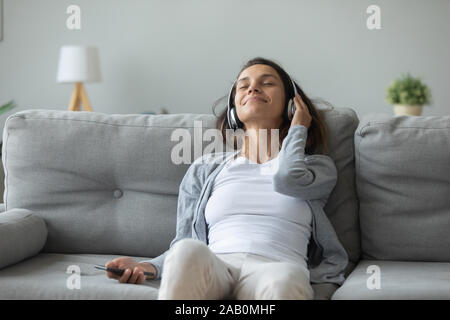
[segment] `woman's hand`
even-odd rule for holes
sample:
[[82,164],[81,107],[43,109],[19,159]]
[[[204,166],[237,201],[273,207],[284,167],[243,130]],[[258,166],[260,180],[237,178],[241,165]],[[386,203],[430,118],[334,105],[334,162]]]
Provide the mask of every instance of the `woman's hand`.
[[116,268],[125,270],[122,276],[116,274],[111,272],[107,272],[107,276],[110,278],[117,279],[121,283],[126,283],[139,284],[143,283],[146,278],[144,275],[144,271],[148,271],[156,273],[156,269],[152,265],[148,263],[139,263],[131,258],[127,257],[120,257],[108,262],[105,266],[108,268]]
[[305,103],[304,103],[299,94],[297,94],[294,99],[294,101],[296,108],[293,118],[291,122],[291,127],[294,125],[303,125],[307,128],[309,129],[312,119],[312,118]]

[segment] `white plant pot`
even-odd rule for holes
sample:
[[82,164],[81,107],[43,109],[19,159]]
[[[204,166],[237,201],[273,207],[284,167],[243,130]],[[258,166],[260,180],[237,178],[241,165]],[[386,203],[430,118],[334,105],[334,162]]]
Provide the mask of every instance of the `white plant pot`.
[[399,116],[403,115],[416,116],[420,116],[422,113],[423,106],[421,105],[403,105],[398,104],[394,105],[394,111],[395,115]]

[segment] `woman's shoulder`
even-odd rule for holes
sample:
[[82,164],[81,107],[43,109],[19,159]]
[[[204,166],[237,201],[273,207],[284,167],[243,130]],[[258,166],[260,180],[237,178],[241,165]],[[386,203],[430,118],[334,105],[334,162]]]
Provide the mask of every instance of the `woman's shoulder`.
[[205,154],[197,158],[189,167],[185,175],[183,180],[186,180],[189,184],[198,183],[203,183],[213,171],[217,169],[221,164],[226,162],[226,160],[232,158],[235,152],[222,152],[218,153],[211,153]]

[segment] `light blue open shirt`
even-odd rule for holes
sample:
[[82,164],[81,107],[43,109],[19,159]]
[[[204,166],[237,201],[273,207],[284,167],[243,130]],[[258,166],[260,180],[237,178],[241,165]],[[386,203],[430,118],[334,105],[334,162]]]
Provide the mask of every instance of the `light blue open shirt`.
[[[312,230],[310,242],[308,248],[308,268],[310,272],[310,282],[315,283],[334,283],[340,285],[345,281],[344,272],[348,262],[348,255],[338,239],[335,231],[323,209],[337,181],[337,170],[333,160],[327,155],[305,155],[305,149],[307,134],[307,128],[302,125],[293,125],[289,130],[278,156],[279,165],[278,170],[273,177],[273,186],[275,191],[289,196],[301,198],[307,202],[312,212]],[[204,213],[207,202],[211,194],[214,179],[224,166],[238,154],[240,151],[208,154],[198,158],[188,169],[180,185],[177,212],[176,238],[171,242],[170,247],[179,240],[186,238],[193,238],[208,243],[208,231]],[[156,280],[161,279],[167,250],[158,257],[140,262],[148,262],[154,265],[157,270]]]

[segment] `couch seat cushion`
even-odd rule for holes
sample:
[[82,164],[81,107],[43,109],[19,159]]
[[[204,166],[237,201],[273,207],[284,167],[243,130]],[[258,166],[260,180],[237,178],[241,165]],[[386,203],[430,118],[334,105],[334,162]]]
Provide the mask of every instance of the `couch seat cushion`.
[[[334,300],[410,300],[427,300],[450,299],[450,263],[442,262],[416,262],[394,261],[366,260],[362,260],[349,276],[342,286],[335,292],[332,298]],[[374,273],[368,271],[368,267],[373,265],[378,266],[380,275],[379,288],[369,289],[367,283],[369,279],[369,287],[373,287],[375,283],[370,280],[374,279]]]
[[[108,255],[82,254],[51,254],[43,253],[22,262],[0,270],[0,299],[74,299],[142,299],[155,300],[157,296],[160,280],[148,280],[143,284],[139,285],[133,284],[121,284],[116,280],[108,278],[105,272],[94,268],[95,264],[103,265],[107,262],[120,256]],[[68,289],[67,282],[71,283],[72,288],[76,283],[71,281],[75,274],[67,269],[73,265],[78,266],[81,272],[80,281],[80,289]],[[142,260],[145,258],[133,257],[137,260]]]
[[[0,270],[0,299],[15,299],[26,300],[31,299],[35,300],[44,299],[89,300],[100,299],[105,300],[109,299],[120,300],[129,299],[136,300],[141,299],[156,300],[161,280],[147,280],[142,285],[122,284],[107,277],[105,272],[94,268],[95,264],[103,265],[107,262],[120,256],[114,255],[74,254],[56,254],[42,253],[34,257],[4,269]],[[316,300],[328,300],[338,286],[331,284],[312,284]],[[79,266],[81,272],[80,283],[80,289],[69,289],[67,285],[68,281],[72,283],[69,278],[75,274],[66,271],[73,265]],[[138,261],[146,258],[134,257]]]

